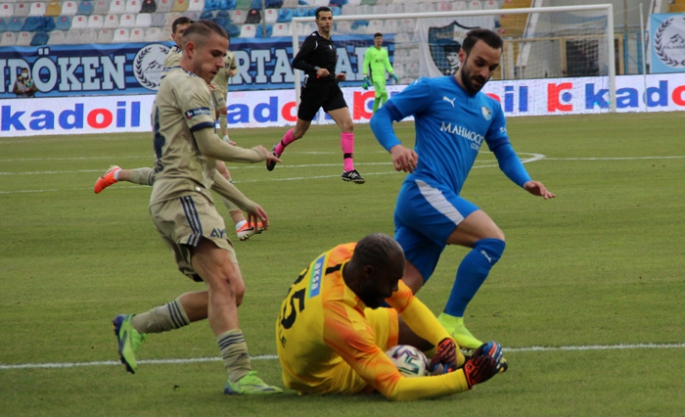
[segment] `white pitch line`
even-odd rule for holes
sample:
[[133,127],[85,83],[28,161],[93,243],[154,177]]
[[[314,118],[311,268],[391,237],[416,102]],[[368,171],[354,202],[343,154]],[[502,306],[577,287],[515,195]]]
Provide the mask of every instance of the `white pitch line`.
[[[645,344],[592,345],[580,346],[566,346],[554,347],[536,346],[516,348],[511,348],[503,347],[503,352],[538,352],[581,351],[614,350],[655,349],[674,349],[685,348],[685,343],[658,344],[650,343]],[[121,365],[121,361],[94,361],[90,362],[39,363],[13,364],[0,364],[0,370],[33,369],[44,369],[67,368],[97,366],[117,366]],[[201,358],[137,360],[138,364],[156,365],[165,364],[185,364],[211,362],[218,362],[223,360],[219,357],[199,357]],[[279,358],[275,355],[261,355],[249,358],[254,361],[273,360]]]

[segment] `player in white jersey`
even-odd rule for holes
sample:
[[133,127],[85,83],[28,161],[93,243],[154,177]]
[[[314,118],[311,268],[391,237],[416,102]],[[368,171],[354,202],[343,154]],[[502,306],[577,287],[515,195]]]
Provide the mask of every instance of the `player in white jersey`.
[[244,335],[239,327],[237,309],[242,302],[245,287],[233,248],[226,236],[223,220],[216,210],[209,189],[221,188],[233,193],[232,200],[253,218],[269,221],[264,211],[245,197],[217,172],[215,160],[253,162],[277,159],[262,146],[244,149],[226,144],[214,133],[215,114],[208,84],[223,65],[229,42],[227,33],[214,22],[202,20],[188,27],[184,35],[180,65],[169,70],[163,78],[152,109],[153,129],[153,147],[157,156],[155,180],[150,199],[150,213],[156,229],[173,253],[179,270],[194,281],[204,281],[207,291],[185,293],[174,301],[140,314],[121,314],[113,322],[118,342],[120,358],[130,372],[137,370],[136,354],[147,333],[157,333],[179,328],[207,318],[217,342],[228,376],[224,389],[224,394],[265,394],[278,393],[282,390],[265,383],[252,371]]

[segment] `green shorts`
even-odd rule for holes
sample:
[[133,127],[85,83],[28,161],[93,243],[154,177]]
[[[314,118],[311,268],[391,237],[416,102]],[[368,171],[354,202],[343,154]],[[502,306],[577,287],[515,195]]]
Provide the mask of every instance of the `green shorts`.
[[185,275],[198,282],[203,280],[193,269],[191,261],[192,254],[191,249],[198,246],[203,238],[211,241],[218,247],[228,251],[232,263],[238,264],[234,249],[226,233],[224,221],[217,211],[213,203],[206,197],[201,194],[194,194],[180,197],[151,205],[150,212],[155,227],[160,235],[174,255],[179,270]]

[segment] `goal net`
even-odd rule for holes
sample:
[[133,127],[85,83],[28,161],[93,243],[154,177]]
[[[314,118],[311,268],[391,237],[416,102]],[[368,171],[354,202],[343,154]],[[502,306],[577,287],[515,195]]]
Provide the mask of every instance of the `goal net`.
[[[363,60],[366,49],[373,45],[373,34],[382,32],[395,73],[400,79],[400,84],[408,84],[421,77],[433,77],[455,73],[459,69],[458,51],[467,32],[474,28],[489,28],[500,34],[504,41],[501,63],[492,80],[513,80],[560,79],[560,85],[565,78],[592,77],[595,111],[615,111],[615,68],[612,5],[604,5],[478,10],[422,11],[444,7],[445,3],[453,7],[467,2],[420,3],[416,2],[368,6],[344,6],[342,15],[334,16],[334,27],[332,35],[338,49],[338,72],[347,72],[347,86],[358,86],[363,79]],[[292,19],[293,57],[305,36],[318,29],[313,17]],[[295,85],[298,98],[302,76],[300,71],[295,71]],[[401,9],[405,13],[390,13]]]

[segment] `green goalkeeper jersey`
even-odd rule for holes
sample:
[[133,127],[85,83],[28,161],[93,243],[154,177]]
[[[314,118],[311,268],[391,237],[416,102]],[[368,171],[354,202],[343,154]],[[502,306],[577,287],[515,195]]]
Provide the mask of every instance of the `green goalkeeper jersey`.
[[364,57],[363,73],[368,75],[372,80],[375,78],[381,78],[385,81],[385,71],[392,74],[394,71],[389,60],[387,49],[383,48],[377,49],[374,45],[366,50]]

